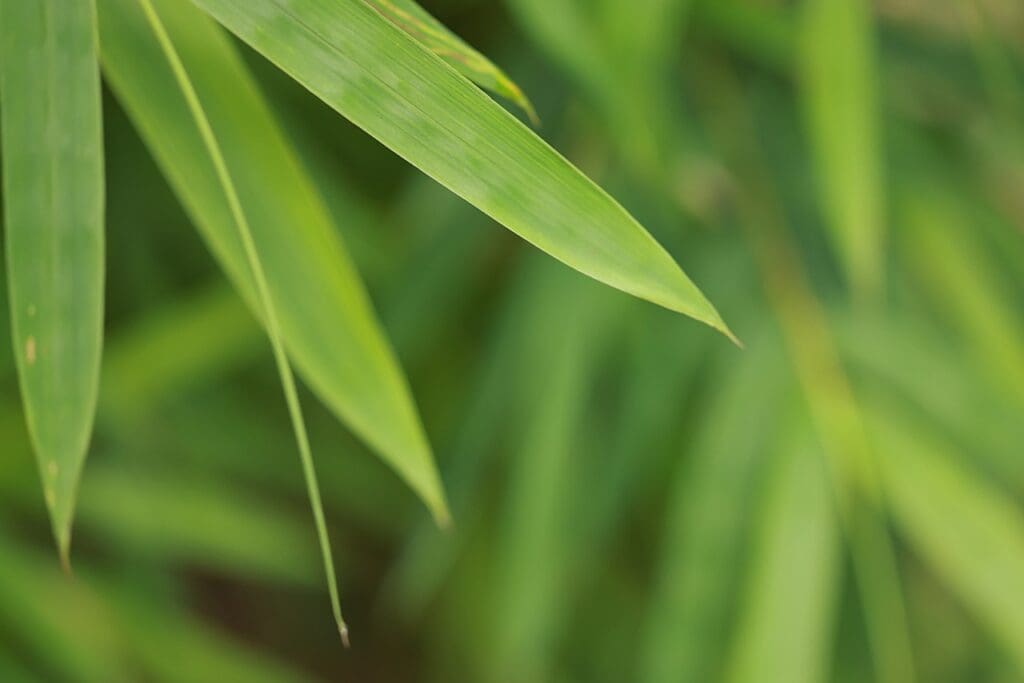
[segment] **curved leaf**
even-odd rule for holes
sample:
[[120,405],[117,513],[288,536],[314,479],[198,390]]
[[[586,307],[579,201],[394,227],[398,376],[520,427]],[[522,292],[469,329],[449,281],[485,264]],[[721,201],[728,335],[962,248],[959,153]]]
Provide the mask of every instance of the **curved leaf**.
[[[204,105],[246,212],[279,316],[284,343],[299,372],[326,404],[389,463],[426,502],[439,521],[447,518],[447,506],[433,459],[405,380],[375,316],[358,275],[319,196],[295,156],[243,62],[221,30],[186,2],[163,2],[160,14]],[[254,311],[261,310],[242,244],[214,168],[171,71],[136,4],[129,0],[100,0],[103,68],[107,79],[216,258]]]
[[692,317],[730,335],[718,313],[660,245],[622,207],[527,128],[441,60],[360,0],[193,0],[221,23],[347,118],[421,170],[539,248],[597,280]]

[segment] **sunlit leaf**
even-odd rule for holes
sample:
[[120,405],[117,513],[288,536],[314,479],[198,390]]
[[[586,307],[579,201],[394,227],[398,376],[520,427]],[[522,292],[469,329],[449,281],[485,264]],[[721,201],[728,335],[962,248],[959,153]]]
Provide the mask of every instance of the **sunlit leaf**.
[[353,0],[299,0],[286,3],[279,0],[195,0],[200,7],[346,117],[414,165],[510,229],[567,264],[607,284],[688,315],[730,334],[717,312],[659,244],[625,210],[515,118],[369,6]]
[[95,6],[91,0],[68,3],[60,0],[0,1],[0,115],[2,119],[6,247],[14,344],[25,409],[43,483],[45,498],[61,555],[67,561],[77,485],[90,440],[97,400],[103,323],[104,241],[104,195],[100,93]]

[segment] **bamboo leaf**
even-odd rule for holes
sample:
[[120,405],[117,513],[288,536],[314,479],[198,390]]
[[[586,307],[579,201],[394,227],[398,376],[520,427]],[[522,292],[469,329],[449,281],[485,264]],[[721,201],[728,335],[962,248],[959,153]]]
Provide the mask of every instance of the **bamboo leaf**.
[[97,401],[103,325],[104,248],[104,177],[95,7],[92,1],[77,2],[4,0],[0,2],[0,115],[2,119],[6,243],[13,336],[25,411],[42,479],[46,502],[61,556],[67,563],[76,491],[91,435]]
[[[447,508],[433,459],[407,385],[374,314],[362,284],[320,197],[298,162],[244,64],[221,30],[186,2],[161,2],[160,14],[203,103],[245,208],[279,316],[283,339],[298,371],[325,403],[397,471],[425,501],[439,521],[447,518]],[[100,0],[103,71],[205,241],[254,311],[261,310],[242,245],[214,168],[171,71],[132,0]]]
[[815,154],[820,180],[821,200],[837,251],[850,281],[860,295],[871,295],[880,285],[883,256],[885,202],[880,158],[881,140],[876,85],[871,9],[867,0],[805,0],[800,37],[800,76],[809,137]]
[[232,222],[242,243],[246,262],[255,285],[261,314],[266,327],[279,373],[295,435],[321,549],[332,609],[342,642],[348,647],[348,630],[342,615],[330,543],[306,427],[298,396],[297,387],[281,334],[276,305],[272,298],[260,256],[255,243],[246,213],[242,205],[219,142],[212,128],[203,106],[182,61],[153,4],[148,0],[138,0],[141,8],[172,71],[215,170],[218,184],[228,203]]
[[483,55],[470,46],[421,7],[413,0],[364,0],[382,15],[476,84],[509,100],[525,112],[535,126],[539,123],[534,107],[519,87],[506,74]]
[[520,122],[364,2],[353,0],[195,0],[196,4],[350,120],[430,176],[536,246],[595,279],[699,320],[727,334],[731,334],[716,311],[665,250],[619,205]]

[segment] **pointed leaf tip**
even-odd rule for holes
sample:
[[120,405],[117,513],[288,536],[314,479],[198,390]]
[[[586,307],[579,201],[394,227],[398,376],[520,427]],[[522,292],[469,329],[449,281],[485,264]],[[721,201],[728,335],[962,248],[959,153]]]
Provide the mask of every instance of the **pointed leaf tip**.
[[[625,209],[527,127],[456,72],[425,51],[421,42],[379,12],[379,8],[362,2],[329,2],[314,0],[195,0],[195,4],[345,117],[432,178],[538,248],[598,281],[704,320],[713,317],[712,308],[665,251]],[[398,90],[390,85],[397,81],[407,86]],[[403,1],[404,10],[414,6]]]
[[[21,397],[57,547],[64,561],[69,551],[75,487],[87,452],[96,409],[103,331],[104,247],[104,181],[101,90],[97,61],[96,18],[92,0],[70,3],[55,0],[0,2],[0,126],[4,188],[4,234],[11,319]],[[39,65],[48,65],[48,77],[41,79]]]
[[345,623],[340,621],[338,625],[340,638],[344,648],[349,649],[350,647],[349,631]]

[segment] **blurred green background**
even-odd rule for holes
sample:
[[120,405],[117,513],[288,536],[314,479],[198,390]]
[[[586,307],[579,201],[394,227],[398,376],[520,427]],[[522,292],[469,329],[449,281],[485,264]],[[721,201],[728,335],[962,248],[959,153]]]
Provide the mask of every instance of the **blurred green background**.
[[268,342],[198,237],[115,98],[104,96],[108,202],[107,336],[97,430],[80,490],[71,578],[59,569],[20,406],[6,309],[0,317],[0,681],[461,681],[506,683],[552,681],[1023,681],[1024,677],[1024,8],[1017,0],[876,0],[858,21],[829,1],[431,0],[423,6],[505,69],[529,93],[543,122],[540,134],[622,202],[684,266],[746,345],[742,351],[695,322],[599,285],[541,254],[402,162],[245,47],[239,46],[333,213],[411,384],[452,505],[454,528],[440,532],[408,488],[306,392],[307,413],[354,647],[342,651],[330,615],[298,461]]

